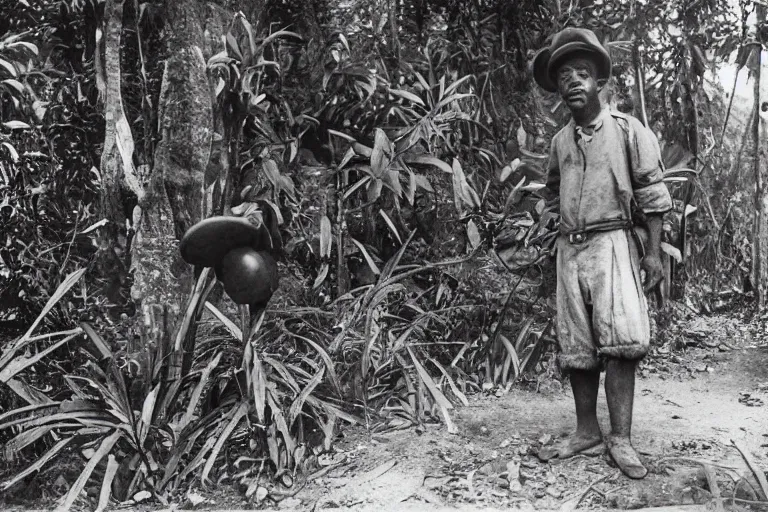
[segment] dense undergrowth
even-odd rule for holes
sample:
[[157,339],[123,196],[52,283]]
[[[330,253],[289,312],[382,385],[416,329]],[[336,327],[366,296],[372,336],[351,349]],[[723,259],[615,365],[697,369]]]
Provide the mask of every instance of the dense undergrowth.
[[[586,8],[560,9],[559,2],[402,3],[390,19],[387,2],[363,1],[349,5],[330,1],[292,8],[268,1],[267,18],[230,13],[219,50],[207,60],[217,119],[211,162],[225,162],[229,178],[215,191],[224,213],[276,220],[285,249],[280,255],[281,288],[265,312],[249,312],[230,303],[208,270],[199,275],[179,326],[149,326],[165,333],[151,338],[135,317],[130,299],[130,251],[117,255],[117,268],[105,274],[98,264],[100,178],[97,168],[104,134],[98,49],[91,38],[102,21],[104,1],[23,2],[22,16],[6,29],[0,52],[3,68],[0,290],[4,326],[19,333],[0,340],[0,439],[8,463],[0,488],[10,495],[66,460],[76,467],[61,490],[63,507],[72,506],[85,490],[92,504],[148,498],[164,503],[176,500],[191,483],[235,482],[250,499],[265,500],[265,486],[275,493],[290,492],[318,466],[342,423],[359,423],[375,433],[442,421],[452,431],[451,411],[471,395],[554,374],[552,251],[558,212],[539,196],[549,138],[566,119],[562,106],[533,90],[526,62],[554,27],[591,22]],[[152,166],[165,27],[161,9],[149,3],[125,4],[122,88],[138,166]],[[715,226],[705,217],[686,248],[706,262],[690,269],[709,276],[725,259],[738,283],[749,257],[741,245],[722,250],[744,228],[741,210]],[[591,8],[607,10],[601,30],[619,41],[611,50],[618,64],[608,101],[632,110],[631,55],[612,7],[590,1]],[[667,243],[679,245],[680,221],[707,178],[669,183],[681,202],[667,221]],[[678,147],[680,138],[665,140],[665,160],[670,167],[689,164],[691,153]],[[127,227],[120,226],[120,246],[130,249],[135,198],[126,198]],[[679,135],[677,114],[663,120],[661,135]],[[664,16],[666,2],[654,2],[643,24]],[[722,148],[711,154],[710,168],[727,159]],[[702,125],[711,132],[718,116],[702,117]],[[212,163],[206,185],[221,177]],[[685,79],[679,69],[655,69]]]

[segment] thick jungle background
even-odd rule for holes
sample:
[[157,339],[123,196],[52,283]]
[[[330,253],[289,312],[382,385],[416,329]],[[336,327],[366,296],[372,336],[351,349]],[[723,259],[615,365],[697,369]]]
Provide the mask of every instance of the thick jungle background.
[[[381,435],[394,431],[421,432],[431,424],[453,435],[460,430],[452,417],[476,398],[550,386],[563,380],[555,363],[553,245],[559,220],[553,206],[540,197],[551,136],[568,120],[564,105],[535,86],[529,67],[534,53],[561,27],[591,27],[607,45],[614,61],[613,77],[602,98],[613,108],[636,116],[657,134],[675,208],[664,221],[665,282],[652,299],[656,343],[667,355],[691,345],[672,336],[682,319],[740,318],[743,335],[763,344],[768,276],[767,134],[768,68],[760,50],[768,39],[764,4],[749,0],[518,0],[221,0],[0,0],[0,427],[3,500],[57,499],[61,508],[103,508],[129,500],[166,505],[189,500],[190,489],[230,486],[252,504],[274,505],[331,466],[336,443],[348,428]],[[180,259],[179,240],[191,225],[212,215],[234,215],[270,225],[279,243],[280,288],[265,311],[250,314],[230,301],[209,269],[195,269]],[[749,86],[723,86],[721,70],[729,69]]]

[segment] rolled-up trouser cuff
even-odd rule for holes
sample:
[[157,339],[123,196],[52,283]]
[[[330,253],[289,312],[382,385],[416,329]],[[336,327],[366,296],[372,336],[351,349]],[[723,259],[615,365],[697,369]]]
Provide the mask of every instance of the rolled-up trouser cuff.
[[624,345],[600,347],[598,350],[599,354],[604,357],[627,360],[639,360],[646,356],[649,350],[649,345],[642,345],[636,344],[634,345]]
[[600,368],[600,362],[596,354],[561,354],[558,355],[558,362],[562,371],[566,372],[572,370],[596,370]]

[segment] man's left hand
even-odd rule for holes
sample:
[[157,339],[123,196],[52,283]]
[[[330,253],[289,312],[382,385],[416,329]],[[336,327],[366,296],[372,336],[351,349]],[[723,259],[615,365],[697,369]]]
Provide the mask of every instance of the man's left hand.
[[647,293],[653,289],[663,278],[663,269],[660,256],[657,254],[646,254],[641,263],[641,267],[645,272],[645,279],[643,285],[644,292]]

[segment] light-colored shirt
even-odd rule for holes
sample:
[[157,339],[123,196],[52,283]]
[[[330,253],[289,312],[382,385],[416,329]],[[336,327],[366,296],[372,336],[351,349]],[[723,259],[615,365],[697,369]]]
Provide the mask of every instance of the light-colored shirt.
[[556,134],[552,141],[549,161],[547,187],[560,198],[561,232],[566,234],[577,232],[623,228],[632,221],[633,203],[646,214],[660,214],[672,209],[672,200],[663,178],[660,162],[660,150],[655,135],[634,117],[604,108],[587,129],[583,129],[572,120]]

